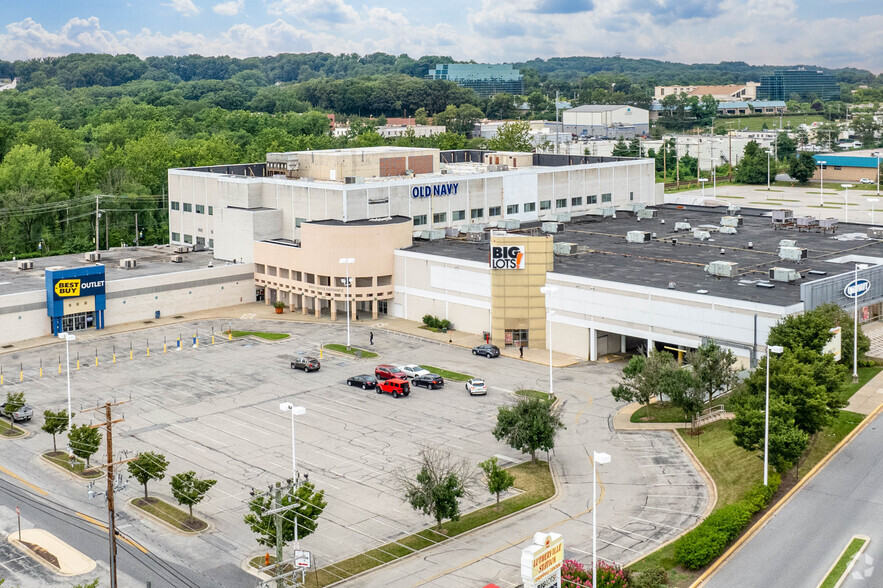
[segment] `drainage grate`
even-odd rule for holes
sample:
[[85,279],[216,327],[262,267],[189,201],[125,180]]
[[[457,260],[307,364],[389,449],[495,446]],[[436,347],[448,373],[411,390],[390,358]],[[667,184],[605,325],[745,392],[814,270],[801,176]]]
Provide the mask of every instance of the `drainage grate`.
[[185,317],[181,315],[179,315],[172,317],[175,319],[181,319],[185,318]]
[[9,345],[3,345],[2,348],[5,349],[13,348],[15,346],[11,344],[7,344]]

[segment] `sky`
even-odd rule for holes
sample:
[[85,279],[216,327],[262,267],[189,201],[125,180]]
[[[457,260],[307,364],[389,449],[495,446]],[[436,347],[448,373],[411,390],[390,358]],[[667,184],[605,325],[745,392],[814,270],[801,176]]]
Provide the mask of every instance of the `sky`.
[[7,61],[77,53],[132,53],[141,57],[196,54],[241,57],[303,52],[408,54],[415,59],[424,55],[447,55],[456,59],[492,63],[578,55],[647,58],[688,63],[743,61],[757,65],[814,65],[826,67],[856,67],[883,74],[883,2],[876,0],[451,0],[436,2],[389,0],[383,3],[355,0],[0,0],[0,59]]

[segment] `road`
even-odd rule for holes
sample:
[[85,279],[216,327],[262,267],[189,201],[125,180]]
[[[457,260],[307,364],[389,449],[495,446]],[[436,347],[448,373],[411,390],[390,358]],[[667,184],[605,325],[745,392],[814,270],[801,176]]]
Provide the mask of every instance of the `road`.
[[737,553],[703,586],[709,588],[729,588],[733,586],[816,586],[854,534],[864,534],[871,538],[866,555],[857,565],[853,576],[842,586],[867,588],[883,585],[883,570],[875,569],[873,563],[883,561],[883,456],[879,449],[883,443],[883,422],[878,416],[846,446],[801,490]]
[[[16,506],[22,511],[22,529],[37,528],[47,530],[62,540],[98,562],[98,568],[76,581],[84,583],[98,577],[103,585],[108,577],[108,555],[109,549],[107,532],[77,515],[68,508],[39,496],[34,492],[0,478],[0,533],[4,536],[15,533],[17,527]],[[210,578],[166,561],[150,553],[145,553],[125,541],[120,539],[117,550],[118,581],[121,586],[149,585],[164,588],[190,587],[197,588],[211,584],[219,586],[242,586],[241,580],[233,584],[225,583],[224,576]],[[60,580],[40,564],[28,557],[5,540],[0,545],[0,565],[6,573],[0,572],[0,577],[26,578],[26,586],[57,586]]]

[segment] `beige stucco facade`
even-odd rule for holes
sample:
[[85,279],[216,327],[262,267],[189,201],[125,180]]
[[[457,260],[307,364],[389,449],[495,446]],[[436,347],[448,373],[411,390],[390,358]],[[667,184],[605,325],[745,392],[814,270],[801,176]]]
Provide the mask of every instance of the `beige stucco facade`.
[[[265,303],[270,304],[277,301],[283,301],[290,309],[321,316],[327,308],[333,321],[337,319],[337,312],[346,313],[346,301],[350,300],[352,316],[356,316],[360,310],[376,319],[382,306],[394,298],[394,250],[410,246],[413,227],[410,218],[395,217],[381,222],[364,221],[347,223],[336,221],[326,221],[304,224],[301,228],[302,241],[275,240],[254,242],[255,286],[265,288]],[[341,259],[353,259],[351,264],[340,263]],[[350,279],[350,287],[346,287],[347,274]]]

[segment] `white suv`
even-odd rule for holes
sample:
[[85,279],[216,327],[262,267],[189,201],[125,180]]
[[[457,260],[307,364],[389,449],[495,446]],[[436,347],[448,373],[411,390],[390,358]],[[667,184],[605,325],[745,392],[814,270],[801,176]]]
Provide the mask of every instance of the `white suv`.
[[874,183],[871,179],[867,178],[861,178],[860,181],[861,184],[872,184]]

